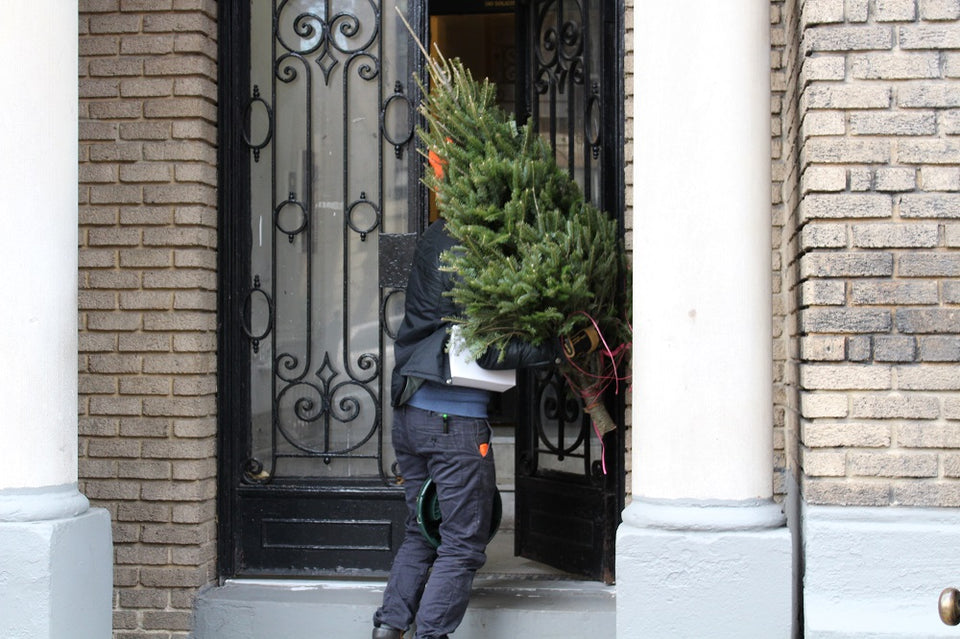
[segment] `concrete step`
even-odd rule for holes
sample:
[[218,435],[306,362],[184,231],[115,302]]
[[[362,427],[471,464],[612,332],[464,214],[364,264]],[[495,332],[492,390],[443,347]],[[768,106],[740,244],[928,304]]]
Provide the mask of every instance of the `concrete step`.
[[[373,613],[381,601],[385,581],[353,579],[329,580],[233,580],[201,592],[195,606],[193,639],[366,639],[371,634]],[[453,637],[457,639],[483,639],[521,637],[528,639],[597,639],[615,636],[615,588],[598,583],[554,578],[487,574],[476,577],[471,603],[463,622]]]

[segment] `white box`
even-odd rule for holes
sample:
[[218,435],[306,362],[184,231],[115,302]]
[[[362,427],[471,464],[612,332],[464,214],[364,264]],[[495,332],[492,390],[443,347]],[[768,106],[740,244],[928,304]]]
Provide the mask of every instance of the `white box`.
[[462,386],[500,392],[507,390],[516,385],[516,369],[497,370],[485,369],[479,366],[463,343],[459,325],[452,325],[448,349],[451,379],[450,383],[457,386]]

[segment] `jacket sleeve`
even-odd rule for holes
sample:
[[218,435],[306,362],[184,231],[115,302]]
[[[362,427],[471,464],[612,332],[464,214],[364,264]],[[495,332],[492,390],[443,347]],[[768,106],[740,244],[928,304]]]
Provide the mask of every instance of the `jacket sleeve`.
[[511,340],[501,354],[501,350],[494,348],[489,348],[477,361],[478,365],[482,368],[495,370],[540,367],[559,364],[563,355],[558,338],[545,341],[541,344],[536,346],[516,338]]

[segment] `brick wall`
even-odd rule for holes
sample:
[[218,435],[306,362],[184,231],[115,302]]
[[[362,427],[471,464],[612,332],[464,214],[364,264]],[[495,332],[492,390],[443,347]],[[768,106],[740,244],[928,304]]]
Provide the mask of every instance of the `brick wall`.
[[798,60],[803,60],[794,77],[798,109],[793,119],[795,140],[792,188],[785,189],[792,225],[792,295],[797,307],[796,346],[802,488],[806,501],[813,504],[960,506],[960,250],[960,85],[960,0],[809,0],[796,3]]
[[786,108],[787,65],[789,51],[786,46],[786,13],[783,0],[770,1],[771,127],[771,238],[772,300],[771,298],[773,351],[774,451],[774,492],[779,498],[787,492],[785,481],[788,459],[786,415],[788,409],[787,394],[787,371],[788,333],[785,329],[788,307],[783,254],[784,240],[785,208],[782,195],[787,163],[784,146],[784,115]]
[[215,578],[216,326],[216,4],[211,0],[80,0],[80,186],[79,308],[80,458],[81,489],[97,505],[109,509],[114,523],[115,559],[115,638],[186,636],[195,589]]

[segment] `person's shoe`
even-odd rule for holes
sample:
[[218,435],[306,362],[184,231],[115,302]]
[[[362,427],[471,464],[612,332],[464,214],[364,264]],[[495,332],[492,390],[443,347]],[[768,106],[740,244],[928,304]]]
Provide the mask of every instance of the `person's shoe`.
[[373,629],[372,639],[402,639],[403,631],[387,626],[378,626]]

